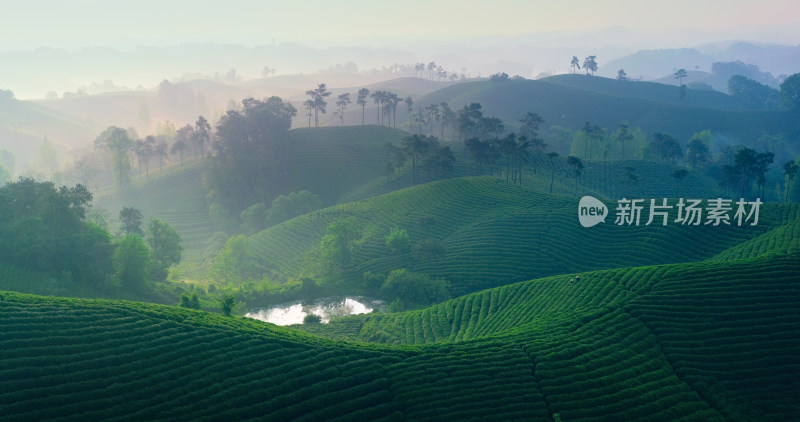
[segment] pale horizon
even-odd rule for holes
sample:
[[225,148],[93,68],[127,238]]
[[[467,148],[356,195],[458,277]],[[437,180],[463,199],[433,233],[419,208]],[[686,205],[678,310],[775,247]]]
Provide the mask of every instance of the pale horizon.
[[[213,75],[235,69],[242,79],[259,78],[265,65],[277,70],[278,74],[311,74],[330,67],[355,63],[361,72],[388,66],[434,61],[452,70],[466,69],[475,76],[502,71],[530,78],[542,73],[565,73],[569,56],[598,54],[601,70],[605,63],[645,49],[677,49],[737,41],[794,46],[800,45],[800,5],[794,0],[768,0],[757,3],[745,0],[648,2],[624,0],[605,2],[574,0],[570,4],[538,1],[500,0],[491,3],[475,2],[410,0],[398,3],[345,0],[334,5],[320,1],[297,3],[243,0],[233,6],[216,2],[143,0],[133,4],[129,2],[32,0],[4,6],[4,25],[0,27],[0,88],[12,90],[18,99],[34,99],[108,82],[129,89],[153,89],[162,79],[179,80],[185,75]],[[213,45],[214,52],[203,58],[203,45]]]
[[234,7],[216,2],[142,0],[136,3],[87,0],[76,2],[33,0],[4,7],[4,24],[0,29],[0,50],[16,50],[42,47],[63,48],[81,48],[99,46],[121,48],[139,45],[175,45],[190,42],[229,42],[246,45],[268,45],[274,43],[297,43],[317,47],[349,45],[370,45],[419,40],[451,41],[460,38],[511,36],[563,31],[585,32],[620,26],[655,36],[683,31],[760,38],[752,41],[800,44],[800,6],[795,0],[767,0],[756,3],[748,0],[647,2],[631,0],[604,2],[577,0],[568,3],[535,1],[499,0],[491,3],[477,2],[407,0],[400,3],[371,2],[358,0],[341,1],[332,6],[329,2],[315,1],[296,3],[248,0],[238,1]]

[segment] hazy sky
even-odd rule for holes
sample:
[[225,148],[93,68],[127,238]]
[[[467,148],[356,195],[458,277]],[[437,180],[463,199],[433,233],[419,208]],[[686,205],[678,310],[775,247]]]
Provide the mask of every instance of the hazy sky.
[[[643,31],[660,31],[687,28],[706,31],[740,30],[783,25],[784,29],[761,28],[763,38],[779,40],[787,25],[800,21],[800,0],[604,0],[541,1],[537,0],[398,0],[389,2],[380,0],[293,1],[253,0],[215,1],[195,0],[148,0],[126,1],[100,0],[0,0],[2,15],[0,27],[0,49],[24,49],[41,46],[62,47],[106,46],[131,47],[140,44],[174,44],[190,41],[218,41],[244,43],[250,45],[289,42],[296,42],[319,46],[335,44],[370,44],[407,39],[429,38],[448,39],[466,36],[515,35],[532,32],[605,28],[612,26],[624,26]],[[799,23],[794,34],[783,34],[787,41],[794,43],[800,27]]]

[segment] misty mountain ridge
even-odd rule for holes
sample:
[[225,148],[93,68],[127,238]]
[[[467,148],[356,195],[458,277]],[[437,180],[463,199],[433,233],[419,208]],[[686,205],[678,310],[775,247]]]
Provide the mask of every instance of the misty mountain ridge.
[[[530,78],[542,73],[557,74],[569,72],[569,59],[574,55],[581,59],[589,54],[598,56],[599,75],[612,76],[622,67],[631,77],[649,80],[661,77],[673,68],[693,69],[695,64],[708,71],[712,62],[742,60],[774,75],[789,74],[800,67],[800,46],[785,43],[800,41],[792,27],[769,28],[771,33],[779,32],[782,36],[776,42],[764,43],[765,28],[753,29],[748,39],[732,32],[706,33],[694,30],[664,32],[636,30],[621,26],[607,28],[566,31],[543,31],[511,36],[462,37],[450,39],[379,39],[361,40],[348,46],[321,46],[274,40],[270,43],[250,44],[219,41],[165,45],[161,42],[142,43],[130,48],[99,46],[78,48],[40,47],[33,49],[0,49],[0,80],[20,98],[42,98],[50,92],[59,96],[85,86],[90,94],[97,90],[115,86],[124,89],[152,89],[164,78],[172,81],[205,78],[226,78],[232,69],[239,80],[258,79],[267,67],[273,71],[272,76],[299,74],[303,75],[340,73],[385,78],[414,75],[413,65],[418,62],[428,63],[434,61],[450,73],[464,74],[468,77],[484,77],[499,72]],[[672,50],[681,45],[691,48],[702,56],[676,62],[667,57],[663,63],[639,63],[635,60],[616,62],[641,51],[665,49]],[[58,66],[58,72],[52,72],[53,66]],[[738,41],[744,39],[760,41]]]
[[693,48],[642,50],[630,55],[610,61],[599,69],[598,75],[610,77],[615,77],[619,69],[624,69],[630,78],[655,81],[663,83],[678,84],[667,80],[675,70],[682,68],[691,71],[711,72],[714,63],[742,62],[742,66],[734,72],[725,72],[722,76],[725,81],[715,80],[707,82],[717,90],[727,93],[727,80],[734,74],[739,74],[776,89],[780,82],[779,77],[783,75],[787,76],[797,72],[800,67],[800,46],[786,46],[771,44],[757,44],[745,42],[732,42],[710,44]]

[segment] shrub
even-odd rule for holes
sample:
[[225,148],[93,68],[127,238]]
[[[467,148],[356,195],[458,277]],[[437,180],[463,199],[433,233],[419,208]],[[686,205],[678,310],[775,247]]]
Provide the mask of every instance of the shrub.
[[304,317],[303,322],[303,324],[318,324],[322,322],[321,317],[315,314],[308,314]]
[[388,248],[391,250],[393,254],[398,254],[408,252],[410,249],[410,242],[408,232],[404,229],[396,228],[392,228],[389,235],[387,237],[385,242]]
[[410,272],[406,269],[399,269],[391,272],[382,286],[384,293],[397,299],[407,307],[413,305],[423,305],[443,301],[448,297],[447,290],[447,282],[442,279],[433,280],[428,276],[424,274]]

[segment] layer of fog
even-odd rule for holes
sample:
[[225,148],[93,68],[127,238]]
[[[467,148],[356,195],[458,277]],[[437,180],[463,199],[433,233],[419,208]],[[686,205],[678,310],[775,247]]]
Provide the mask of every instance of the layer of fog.
[[[395,39],[365,40],[339,46],[314,46],[282,41],[263,45],[211,42],[164,45],[154,41],[131,48],[109,45],[71,49],[46,47],[15,49],[7,46],[1,50],[0,89],[11,89],[20,100],[68,94],[95,94],[109,91],[154,89],[163,78],[174,81],[225,76],[233,68],[241,81],[262,78],[265,67],[275,71],[273,75],[330,73],[343,71],[365,76],[400,65],[434,61],[449,71],[476,77],[501,72],[531,78],[541,75],[569,72],[569,59],[574,55],[581,59],[590,54],[598,57],[601,73],[615,74],[616,70],[602,65],[644,49],[696,47],[700,52],[716,59],[726,60],[725,49],[735,40],[795,45],[800,42],[800,29],[791,27],[760,27],[711,33],[693,30],[679,30],[657,33],[636,31],[622,26],[595,31],[534,32],[514,37],[496,36],[439,40],[399,40]],[[761,63],[753,63],[774,74],[788,73],[794,63],[763,58]],[[638,69],[626,69],[630,75],[642,74]],[[662,77],[648,72],[646,78]]]

